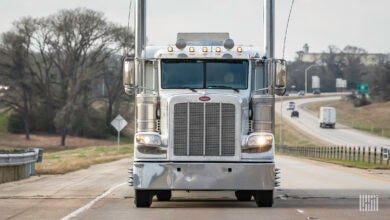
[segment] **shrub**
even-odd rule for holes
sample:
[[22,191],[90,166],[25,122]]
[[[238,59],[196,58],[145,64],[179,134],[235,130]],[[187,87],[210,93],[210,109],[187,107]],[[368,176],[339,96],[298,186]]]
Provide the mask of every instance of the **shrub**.
[[8,124],[7,128],[8,132],[15,133],[23,133],[24,131],[24,125],[23,118],[21,114],[16,112],[14,112],[10,114],[8,120]]

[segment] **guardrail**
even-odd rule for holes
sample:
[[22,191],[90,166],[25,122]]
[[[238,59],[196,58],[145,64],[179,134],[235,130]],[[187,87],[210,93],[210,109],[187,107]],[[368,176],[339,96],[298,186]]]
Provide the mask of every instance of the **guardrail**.
[[356,162],[364,162],[370,164],[374,164],[386,166],[390,167],[389,163],[390,161],[390,147],[355,147],[335,146],[331,147],[299,146],[292,147],[288,146],[277,146],[276,151],[280,153],[295,156],[299,156],[309,158],[315,158],[329,160],[347,161]]
[[42,162],[43,150],[39,148],[33,148],[26,152],[20,153],[10,153],[0,154],[0,183],[14,181],[22,179],[27,178],[35,174],[35,162]]

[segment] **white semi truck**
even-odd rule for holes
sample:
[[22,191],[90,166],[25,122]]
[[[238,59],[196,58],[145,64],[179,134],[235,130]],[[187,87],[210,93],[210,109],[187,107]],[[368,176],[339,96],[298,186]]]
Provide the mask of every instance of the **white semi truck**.
[[135,55],[124,58],[124,86],[127,93],[135,96],[136,103],[134,149],[134,163],[130,170],[129,183],[134,189],[135,196],[134,200],[136,207],[150,207],[154,195],[160,201],[167,201],[171,199],[172,191],[234,191],[238,200],[249,201],[253,197],[259,207],[263,206],[272,207],[274,188],[279,185],[278,178],[279,170],[275,168],[274,113],[275,95],[284,95],[287,75],[286,61],[274,59],[274,38],[275,0],[264,0],[264,52],[251,47],[236,46],[228,33],[178,33],[177,39],[172,39],[175,43],[159,47],[146,45],[146,0],[136,0],[135,43]]
[[321,129],[322,128],[330,127],[331,128],[335,128],[336,122],[336,109],[333,107],[320,107],[320,116],[319,121]]

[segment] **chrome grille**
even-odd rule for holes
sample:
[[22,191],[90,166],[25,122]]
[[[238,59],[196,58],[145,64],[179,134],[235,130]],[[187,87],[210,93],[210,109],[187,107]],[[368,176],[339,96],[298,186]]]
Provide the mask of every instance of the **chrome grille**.
[[234,119],[235,117],[235,110],[234,105],[230,104],[222,104],[222,139],[221,137],[222,142],[222,146],[224,146],[222,149],[222,155],[234,155],[235,139],[235,120],[231,120],[232,118]]
[[233,104],[225,103],[179,103],[174,105],[174,156],[234,156],[235,150],[235,107]]
[[174,133],[174,137],[175,149],[174,147],[175,154],[182,155],[186,155],[187,153],[187,141],[188,137],[187,128],[187,122],[188,118],[187,115],[188,107],[187,103],[183,103],[181,104],[176,104],[175,106],[174,113],[175,129]]

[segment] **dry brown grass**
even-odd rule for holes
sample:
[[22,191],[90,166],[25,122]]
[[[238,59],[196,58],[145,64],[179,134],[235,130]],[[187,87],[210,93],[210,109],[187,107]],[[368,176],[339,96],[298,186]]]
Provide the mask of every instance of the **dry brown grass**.
[[37,164],[36,168],[37,174],[62,174],[82,169],[86,169],[92,165],[97,164],[109,162],[124,158],[128,158],[132,157],[133,149],[132,145],[121,145],[118,150],[117,146],[108,146],[88,147],[70,150],[66,150],[57,152],[48,153],[44,153],[43,162],[39,164]]
[[[326,145],[325,143],[321,142],[299,130],[295,128],[285,121],[283,121],[282,135],[283,141],[283,145],[292,146],[321,146]],[[276,144],[280,145],[280,115],[276,115],[275,120],[276,121],[275,126],[275,136]]]
[[96,146],[102,146],[115,145],[117,142],[109,140],[105,140],[91,139],[78,137],[68,136],[66,140],[67,147],[60,146],[60,136],[56,135],[34,134],[30,135],[30,140],[26,140],[24,134],[12,134],[8,133],[0,132],[0,149],[4,149],[8,150],[12,149],[21,148],[23,149],[31,147],[36,147],[43,148],[45,152],[50,152],[77,148],[81,147]]
[[340,101],[333,101],[313,103],[307,105],[308,109],[312,111],[316,114],[319,114],[319,110],[321,106],[328,106],[335,107],[337,112],[337,122],[342,124],[380,136],[384,136],[390,138],[390,102],[379,103],[375,103],[366,106],[355,108],[352,103],[347,101],[342,100]]

